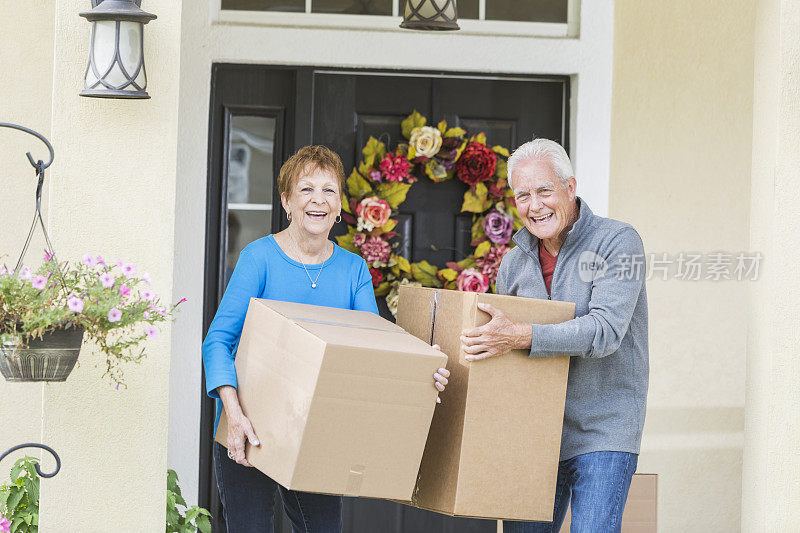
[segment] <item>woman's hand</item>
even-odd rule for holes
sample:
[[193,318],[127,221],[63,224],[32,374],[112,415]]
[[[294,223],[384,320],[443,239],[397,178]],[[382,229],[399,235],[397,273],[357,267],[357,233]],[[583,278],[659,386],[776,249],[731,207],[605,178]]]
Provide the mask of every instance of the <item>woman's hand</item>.
[[[450,372],[445,368],[439,368],[437,372],[433,374],[434,380],[434,385],[440,393],[445,390],[445,387],[448,383],[448,379],[446,379],[450,377]],[[436,350],[442,352],[438,344],[431,346]],[[437,403],[441,403],[441,399],[437,396]]]
[[227,448],[229,458],[242,465],[248,467],[253,466],[245,459],[245,440],[249,440],[250,444],[258,447],[260,443],[250,421],[244,414],[239,403],[235,387],[229,386],[222,386],[217,389],[223,402],[228,421]]

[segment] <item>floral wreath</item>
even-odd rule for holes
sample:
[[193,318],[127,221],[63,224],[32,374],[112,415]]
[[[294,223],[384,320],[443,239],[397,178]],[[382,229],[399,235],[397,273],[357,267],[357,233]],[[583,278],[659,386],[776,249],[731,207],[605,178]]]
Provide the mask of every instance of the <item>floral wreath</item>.
[[[342,217],[349,227],[347,234],[336,237],[340,246],[363,257],[369,266],[376,297],[385,296],[389,309],[396,315],[399,285],[406,284],[474,292],[494,292],[500,260],[513,245],[511,241],[512,233],[523,226],[515,205],[513,191],[508,187],[507,170],[508,149],[501,146],[488,147],[484,132],[470,136],[461,127],[449,127],[443,119],[436,127],[426,126],[427,118],[415,111],[402,122],[402,136],[407,139],[390,152],[383,142],[371,136],[362,151],[363,158],[347,179],[347,190]],[[461,211],[473,213],[471,235],[472,252],[460,262],[448,262],[442,269],[423,260],[414,264],[396,252],[397,220],[393,219],[414,183],[421,179],[443,182],[455,177],[467,185]]]

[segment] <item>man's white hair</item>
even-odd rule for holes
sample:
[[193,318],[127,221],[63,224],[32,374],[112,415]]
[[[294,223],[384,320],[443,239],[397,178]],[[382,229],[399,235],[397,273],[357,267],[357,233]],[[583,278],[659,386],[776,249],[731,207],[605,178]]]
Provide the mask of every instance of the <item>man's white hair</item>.
[[545,161],[549,162],[554,172],[558,177],[563,185],[567,184],[570,178],[574,176],[573,168],[568,155],[562,146],[556,142],[545,138],[538,138],[521,145],[512,153],[508,160],[507,169],[509,187],[513,189],[512,178],[513,169],[522,162],[527,161]]

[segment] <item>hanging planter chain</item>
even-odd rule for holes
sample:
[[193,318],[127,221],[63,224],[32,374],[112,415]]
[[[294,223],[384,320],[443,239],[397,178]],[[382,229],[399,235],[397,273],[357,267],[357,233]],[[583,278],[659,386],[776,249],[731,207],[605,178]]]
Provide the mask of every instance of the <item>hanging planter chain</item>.
[[[33,236],[36,227],[37,221],[41,227],[45,238],[47,247],[46,251],[56,260],[55,253],[44,223],[41,213],[41,198],[45,174],[45,169],[51,165],[54,159],[54,151],[52,146],[48,140],[42,135],[35,131],[25,127],[13,124],[0,122],[0,127],[5,127],[19,130],[34,136],[41,140],[47,147],[49,151],[49,160],[45,164],[41,159],[35,161],[30,152],[26,153],[28,160],[35,170],[38,180],[36,194],[36,207],[33,220],[26,240],[21,253],[14,269],[14,272],[18,272],[21,266]],[[59,275],[63,284],[63,276],[58,268]]]

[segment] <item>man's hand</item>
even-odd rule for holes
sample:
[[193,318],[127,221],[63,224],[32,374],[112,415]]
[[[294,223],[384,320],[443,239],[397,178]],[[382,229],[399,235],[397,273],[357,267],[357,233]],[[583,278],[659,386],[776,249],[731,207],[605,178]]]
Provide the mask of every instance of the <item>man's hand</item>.
[[465,353],[466,361],[475,361],[502,355],[512,350],[530,348],[531,344],[532,328],[530,324],[519,324],[509,319],[503,312],[491,305],[478,303],[478,308],[490,314],[492,318],[487,324],[479,327],[463,330],[461,337],[462,349]]

